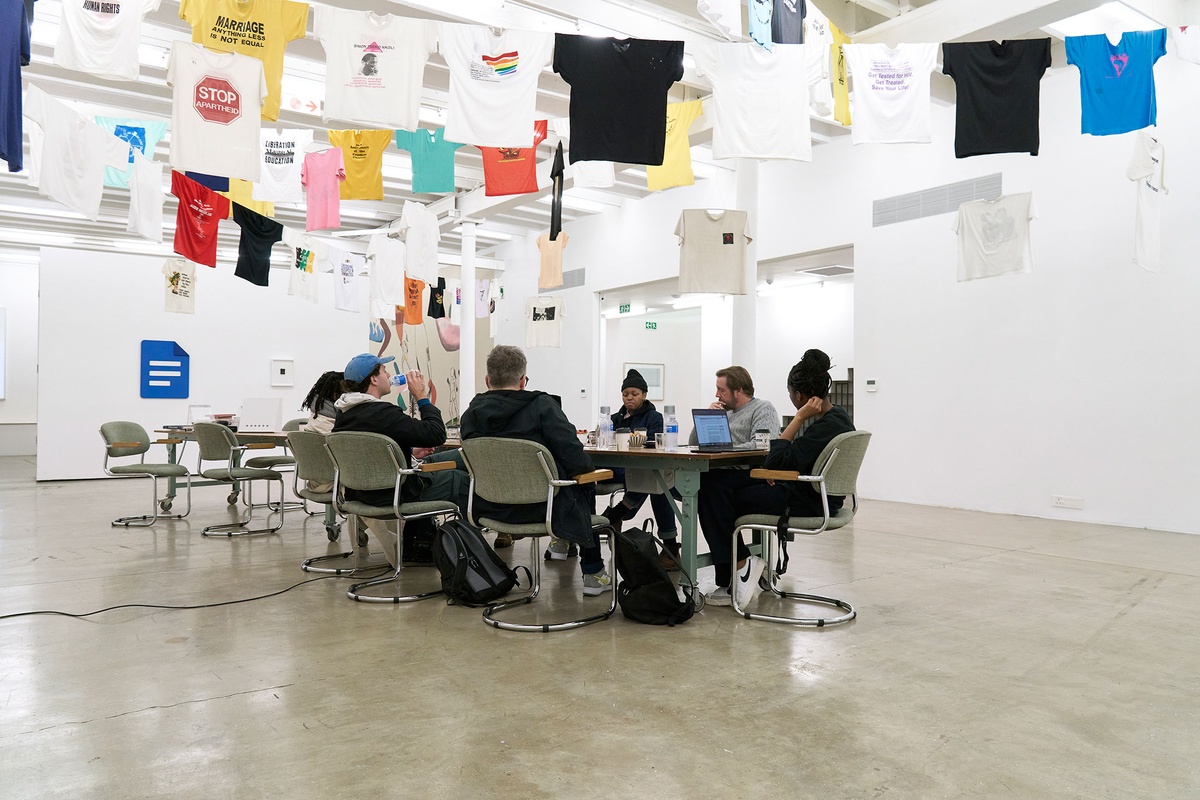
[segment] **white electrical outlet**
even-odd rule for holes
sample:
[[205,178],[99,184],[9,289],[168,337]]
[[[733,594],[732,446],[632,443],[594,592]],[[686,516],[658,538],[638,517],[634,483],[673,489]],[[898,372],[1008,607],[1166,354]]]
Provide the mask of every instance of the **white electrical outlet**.
[[1052,505],[1057,508],[1076,509],[1084,509],[1084,499],[1078,497],[1062,496],[1056,495],[1052,497]]

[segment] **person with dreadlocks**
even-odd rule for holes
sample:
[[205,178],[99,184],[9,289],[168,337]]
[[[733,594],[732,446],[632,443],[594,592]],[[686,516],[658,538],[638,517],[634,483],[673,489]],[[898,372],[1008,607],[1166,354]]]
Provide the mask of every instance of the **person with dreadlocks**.
[[[342,371],[327,371],[318,378],[301,404],[301,409],[309,411],[309,418],[302,430],[328,435],[332,430],[336,413],[334,403],[341,396],[344,377]],[[333,486],[332,482],[320,483],[309,480],[306,487],[311,491],[324,493],[331,491]]]

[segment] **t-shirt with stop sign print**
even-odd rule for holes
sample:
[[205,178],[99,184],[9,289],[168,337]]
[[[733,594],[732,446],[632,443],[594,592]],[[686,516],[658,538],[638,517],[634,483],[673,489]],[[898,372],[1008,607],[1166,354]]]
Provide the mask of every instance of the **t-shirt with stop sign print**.
[[176,216],[176,227],[173,246],[175,252],[194,262],[215,268],[219,221],[229,215],[229,200],[178,172],[172,171],[172,192],[179,200]]
[[175,41],[173,45],[167,81],[173,88],[170,164],[176,170],[198,172],[257,182],[260,178],[260,110],[267,90],[262,61],[235,53],[216,53],[194,43]]

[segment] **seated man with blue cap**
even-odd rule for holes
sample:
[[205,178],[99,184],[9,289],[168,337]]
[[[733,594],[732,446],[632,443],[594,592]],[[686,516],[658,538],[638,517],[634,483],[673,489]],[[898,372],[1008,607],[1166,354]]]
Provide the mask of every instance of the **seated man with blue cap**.
[[[411,466],[413,448],[432,448],[444,444],[447,436],[441,413],[428,398],[426,378],[419,370],[411,370],[405,375],[409,392],[419,417],[414,418],[395,404],[384,399],[393,389],[391,376],[387,364],[395,360],[392,356],[381,358],[364,352],[352,358],[344,370],[344,393],[335,403],[337,414],[333,427],[333,432],[352,431],[378,433],[389,437],[397,443]],[[415,475],[405,479],[401,489],[401,501],[405,503],[419,501],[446,500],[456,503],[465,514],[469,490],[469,474],[462,468]],[[396,522],[366,519],[367,526],[380,542],[391,564],[396,567]],[[357,492],[346,489],[347,498],[387,507],[393,500],[392,490]]]

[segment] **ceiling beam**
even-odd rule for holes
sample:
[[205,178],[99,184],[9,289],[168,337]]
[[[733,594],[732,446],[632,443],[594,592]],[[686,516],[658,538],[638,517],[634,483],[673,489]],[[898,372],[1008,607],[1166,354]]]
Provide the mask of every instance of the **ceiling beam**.
[[944,42],[1010,38],[1028,34],[1056,21],[1103,5],[1105,0],[991,0],[940,0],[883,22],[854,36],[854,43],[883,43],[894,45],[904,42]]

